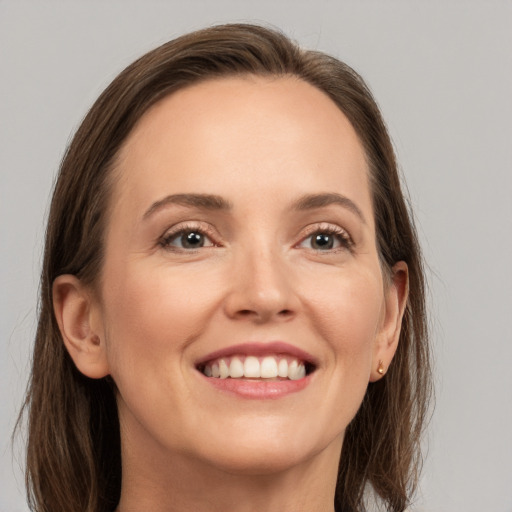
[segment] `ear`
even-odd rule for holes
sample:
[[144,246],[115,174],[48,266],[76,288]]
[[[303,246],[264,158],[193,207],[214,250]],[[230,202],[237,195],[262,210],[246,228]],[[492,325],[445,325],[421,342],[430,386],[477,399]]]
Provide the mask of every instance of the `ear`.
[[74,275],[65,274],[57,277],[53,284],[53,308],[65,346],[79,371],[88,377],[97,379],[104,377],[109,374],[105,342],[101,320],[101,313],[98,302],[93,299],[91,291]]
[[384,307],[380,328],[376,338],[373,355],[372,366],[370,377],[370,382],[374,382],[382,378],[385,374],[397,349],[399,340],[403,315],[406,307],[409,289],[409,285],[408,268],[406,262],[400,261],[393,266],[390,282],[386,285]]

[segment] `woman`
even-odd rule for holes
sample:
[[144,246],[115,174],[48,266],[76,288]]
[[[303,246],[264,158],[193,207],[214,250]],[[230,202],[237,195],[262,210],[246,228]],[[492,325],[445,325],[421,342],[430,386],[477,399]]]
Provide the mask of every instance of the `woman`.
[[54,192],[48,224],[41,288],[41,305],[31,381],[26,401],[29,414],[27,478],[31,506],[38,511],[154,511],[215,510],[348,511],[365,510],[371,492],[390,510],[401,511],[409,504],[417,479],[420,460],[419,442],[429,398],[429,363],[421,255],[401,190],[392,146],[376,104],[361,78],[348,66],[321,53],[302,50],[280,33],[252,25],[225,25],[185,35],[145,55],[120,74],[98,99],[78,130],[64,158]]

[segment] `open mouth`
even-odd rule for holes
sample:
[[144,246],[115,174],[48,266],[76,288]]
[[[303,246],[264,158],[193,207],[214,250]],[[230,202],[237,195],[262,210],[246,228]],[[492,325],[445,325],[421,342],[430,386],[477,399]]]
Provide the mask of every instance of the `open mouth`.
[[198,365],[197,369],[206,376],[211,378],[226,379],[246,379],[267,381],[272,380],[298,380],[303,378],[310,374],[315,370],[315,366],[311,363],[290,355],[267,355],[263,356],[247,355],[236,355],[228,357],[219,357]]

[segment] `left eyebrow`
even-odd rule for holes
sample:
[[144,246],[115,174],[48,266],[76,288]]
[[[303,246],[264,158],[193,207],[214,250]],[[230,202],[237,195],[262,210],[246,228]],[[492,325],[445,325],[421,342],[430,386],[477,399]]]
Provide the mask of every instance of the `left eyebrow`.
[[299,211],[309,210],[334,205],[339,205],[355,214],[366,225],[366,220],[360,208],[352,200],[345,196],[337,193],[321,193],[319,194],[308,194],[301,197],[292,204],[292,209]]
[[172,194],[174,195],[169,195],[153,203],[143,215],[143,220],[145,220],[157,211],[167,206],[172,204],[208,210],[229,210],[233,208],[230,202],[218,195],[206,194]]

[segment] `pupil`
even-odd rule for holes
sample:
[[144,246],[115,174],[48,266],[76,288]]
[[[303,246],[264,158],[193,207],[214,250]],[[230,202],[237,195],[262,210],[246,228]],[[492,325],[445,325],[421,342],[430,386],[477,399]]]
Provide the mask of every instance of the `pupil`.
[[183,247],[188,248],[202,247],[204,241],[203,239],[203,235],[201,233],[191,232],[182,236],[182,241]]
[[324,234],[317,234],[314,239],[314,245],[316,248],[327,249],[331,249],[333,246],[333,239],[330,235]]

